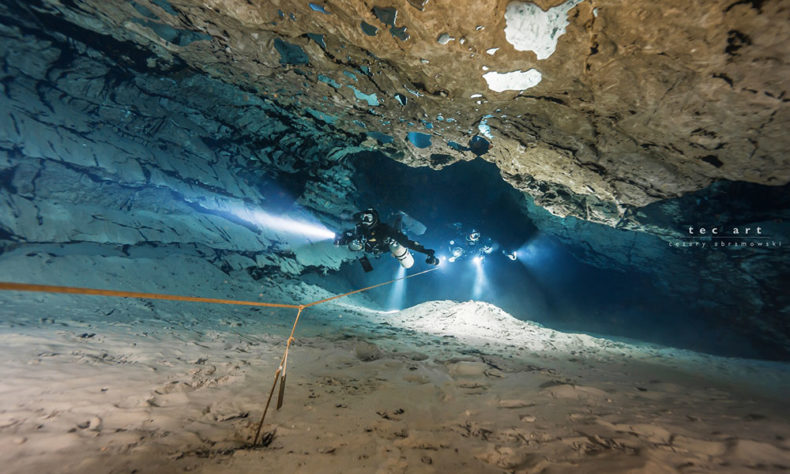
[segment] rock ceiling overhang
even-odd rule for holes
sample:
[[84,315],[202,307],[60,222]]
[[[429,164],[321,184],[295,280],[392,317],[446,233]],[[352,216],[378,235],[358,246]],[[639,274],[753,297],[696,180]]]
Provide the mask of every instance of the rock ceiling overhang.
[[242,87],[313,120],[325,122],[360,143],[374,147],[407,164],[440,167],[480,155],[499,166],[504,179],[558,216],[571,215],[612,225],[633,216],[632,209],[701,189],[718,180],[746,181],[776,186],[790,182],[787,138],[790,22],[790,2],[735,1],[685,2],[571,0],[538,2],[393,0],[381,1],[201,0],[70,1],[45,0],[33,8],[56,9],[74,24],[150,47],[158,59],[149,61],[151,67],[180,58],[193,68]]

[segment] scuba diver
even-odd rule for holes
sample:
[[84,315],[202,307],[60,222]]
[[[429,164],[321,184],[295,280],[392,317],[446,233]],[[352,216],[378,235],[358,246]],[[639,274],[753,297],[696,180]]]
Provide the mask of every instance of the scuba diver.
[[[449,241],[449,249],[450,253],[449,262],[454,262],[466,258],[473,258],[481,261],[498,249],[500,245],[490,237],[483,238],[480,232],[476,229],[466,230],[463,229],[463,224],[457,222],[450,225],[456,231],[456,237]],[[502,249],[501,253],[512,261],[516,260],[516,252]]]
[[[374,208],[369,208],[353,215],[357,222],[353,230],[347,230],[335,239],[335,245],[347,245],[351,251],[364,251],[378,257],[385,252],[390,252],[404,268],[411,268],[414,263],[414,259],[409,250],[410,249],[427,255],[426,263],[432,265],[439,265],[439,260],[435,256],[435,251],[426,248],[417,242],[410,239],[400,230],[380,221],[378,212]],[[360,260],[364,270],[368,272],[374,269],[365,255]]]
[[449,261],[452,262],[468,257],[469,258],[493,251],[484,252],[484,249],[492,249],[494,242],[489,238],[481,241],[481,234],[477,229],[464,230],[463,226],[459,221],[450,225],[456,231],[456,237],[449,241],[450,256]]

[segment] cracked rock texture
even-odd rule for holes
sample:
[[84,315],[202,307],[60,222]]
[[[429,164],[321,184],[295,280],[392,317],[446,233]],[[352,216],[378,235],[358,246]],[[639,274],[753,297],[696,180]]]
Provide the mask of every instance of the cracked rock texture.
[[[505,36],[505,13],[511,2],[451,2],[326,0],[315,2],[279,0],[260,2],[241,0],[140,0],[132,2],[34,0],[25,6],[122,42],[132,42],[151,52],[140,65],[153,68],[182,63],[286,108],[294,107],[309,111],[337,131],[353,135],[355,144],[380,145],[390,156],[407,164],[439,167],[480,154],[498,165],[505,180],[554,214],[615,225],[633,209],[705,188],[717,180],[734,180],[778,186],[790,182],[787,140],[783,136],[788,124],[788,42],[790,38],[790,9],[785,1],[632,2],[625,8],[620,2],[601,0],[575,2],[540,0],[534,3],[543,10],[557,7],[567,21],[564,34],[555,33],[556,50],[543,60],[533,51],[518,51]],[[502,73],[535,68],[543,76],[539,84],[527,90],[491,92],[482,76],[487,71]],[[407,139],[409,131],[429,134],[431,144],[420,149]],[[486,135],[491,147],[474,147],[474,136]]]
[[[255,223],[248,212],[263,206],[285,206],[298,216],[320,215],[327,224],[354,210],[348,196],[354,189],[348,178],[353,170],[343,157],[352,150],[325,137],[321,125],[231,85],[195,73],[176,60],[168,69],[134,68],[145,63],[148,53],[131,45],[106,40],[104,53],[55,31],[37,32],[45,37],[29,34],[25,22],[4,21],[0,28],[3,70],[0,123],[0,236],[12,247],[17,243],[60,244],[90,242],[123,247],[167,246],[192,249],[225,270],[247,268],[259,274],[271,269],[293,275],[310,266],[339,269],[344,252],[327,253],[317,244],[296,240]],[[281,198],[285,191],[299,199],[292,202]],[[291,189],[283,189],[283,183],[291,183]]]
[[[700,318],[737,328],[770,346],[776,354],[790,354],[789,300],[790,260],[785,251],[705,252],[666,249],[691,225],[766,226],[778,236],[788,235],[788,100],[789,2],[632,2],[582,1],[568,10],[566,32],[558,37],[555,53],[540,61],[533,51],[517,51],[505,36],[507,2],[316,1],[317,10],[304,1],[188,0],[83,1],[33,0],[0,4],[0,237],[4,251],[23,243],[95,249],[107,244],[128,255],[155,246],[198,255],[224,271],[247,270],[255,279],[335,269],[353,256],[296,240],[251,222],[249,211],[261,207],[315,217],[334,230],[358,207],[352,158],[362,151],[376,150],[407,165],[440,168],[479,156],[496,164],[504,180],[523,193],[523,212],[540,230],[566,243],[580,260],[604,268],[655,273],[660,291],[677,294],[701,309]],[[486,71],[505,72],[538,69],[542,81],[525,91],[492,92],[482,76]],[[543,10],[563,2],[538,1]]]
[[[790,230],[790,186],[765,188],[747,183],[731,183],[723,182],[681,198],[652,204],[640,211],[639,218],[654,223],[653,233],[629,230],[627,226],[616,228],[572,218],[560,219],[526,198],[522,205],[525,214],[543,232],[562,241],[579,260],[602,269],[612,269],[635,274],[642,272],[652,275],[656,283],[655,292],[678,298],[693,311],[695,320],[711,322],[711,326],[736,328],[743,334],[753,334],[772,352],[787,353],[790,349],[790,327],[787,322],[790,311],[790,294],[786,290],[790,284],[790,255],[784,241]],[[699,229],[698,223],[720,225],[725,222],[739,226],[741,233],[748,227],[753,234],[759,226],[769,239],[742,240],[751,246],[739,249],[713,247],[719,243],[730,243],[713,239],[697,240],[682,236],[690,224]],[[717,340],[715,332],[699,335],[707,340]],[[682,246],[697,243],[706,247]],[[611,295],[615,300],[625,295]],[[678,229],[669,234],[665,229]]]

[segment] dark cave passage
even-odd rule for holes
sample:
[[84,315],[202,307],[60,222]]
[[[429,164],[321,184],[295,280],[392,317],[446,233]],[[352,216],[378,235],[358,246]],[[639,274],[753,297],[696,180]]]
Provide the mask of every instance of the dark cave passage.
[[[7,473],[202,472],[208,474],[278,472],[359,473],[774,472],[790,467],[790,250],[790,157],[786,2],[635,2],[627,8],[595,1],[495,2],[413,0],[376,4],[355,1],[11,0],[0,3],[0,146],[0,464]],[[436,254],[377,222],[369,208]]]
[[[578,257],[591,244],[582,240],[568,243],[543,233],[531,222],[525,212],[526,198],[503,182],[496,167],[480,159],[454,164],[439,171],[405,166],[377,153],[359,153],[352,158],[357,171],[354,180],[359,192],[358,208],[376,207],[385,217],[402,210],[427,226],[424,236],[412,236],[428,247],[436,249],[445,260],[440,271],[423,279],[409,281],[395,289],[388,287],[374,290],[369,293],[384,310],[401,309],[431,300],[478,300],[492,303],[523,320],[534,321],[554,329],[638,340],[721,355],[759,358],[775,356],[775,347],[766,347],[761,341],[745,337],[735,328],[721,324],[721,317],[737,317],[719,309],[714,311],[667,284],[673,277],[610,262],[608,268],[587,263]],[[457,236],[452,223],[461,222],[465,229],[475,228],[485,237],[490,237],[505,249],[521,249],[519,260],[511,261],[497,251],[478,266],[468,259],[450,263],[448,242]],[[373,259],[374,271],[366,274],[357,261],[346,263],[334,278],[307,276],[308,281],[342,291],[397,277],[399,266],[389,254]],[[683,197],[684,201],[717,202],[720,209],[732,208],[741,195],[733,192],[731,200],[722,201],[721,197],[744,187],[762,188],[742,183],[720,184],[695,196]],[[741,204],[742,208],[763,209],[769,206],[785,208],[787,203],[777,201],[783,190],[762,187],[767,199]],[[670,256],[676,251],[661,241],[650,241],[632,252],[663,252]],[[658,204],[645,212],[661,213]],[[569,225],[597,226],[572,221]],[[701,214],[709,213],[711,209],[700,209]],[[414,254],[420,266],[421,254]],[[751,189],[748,196],[760,194]],[[670,201],[659,206],[674,206]],[[711,278],[702,273],[700,279]],[[629,231],[617,231],[624,236]]]

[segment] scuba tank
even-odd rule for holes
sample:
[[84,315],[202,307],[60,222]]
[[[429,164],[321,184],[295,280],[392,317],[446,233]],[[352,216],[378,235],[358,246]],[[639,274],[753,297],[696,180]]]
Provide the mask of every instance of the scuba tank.
[[412,267],[414,263],[414,259],[411,253],[404,247],[396,241],[392,240],[389,244],[390,249],[391,253],[399,262],[404,268],[408,269]]

